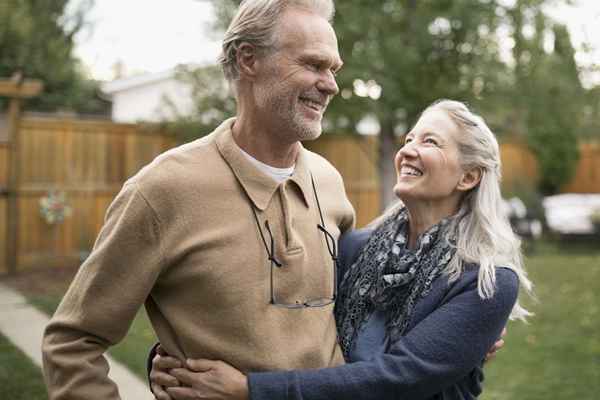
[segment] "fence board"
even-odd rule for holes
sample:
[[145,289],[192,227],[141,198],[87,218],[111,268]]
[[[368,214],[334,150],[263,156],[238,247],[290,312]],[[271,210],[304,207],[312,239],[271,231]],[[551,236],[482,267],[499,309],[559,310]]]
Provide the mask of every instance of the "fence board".
[[500,149],[502,168],[502,188],[504,192],[522,186],[529,185],[533,186],[537,183],[538,175],[537,161],[534,155],[524,144],[516,143],[501,143]]
[[600,142],[590,142],[586,143],[582,143],[580,147],[580,159],[574,177],[569,184],[565,185],[563,189],[564,192],[576,193],[600,193]]
[[356,212],[356,222],[358,227],[364,226],[379,214],[379,180],[377,170],[377,137],[356,137],[330,134],[324,136],[313,142],[304,143],[307,148],[323,156],[333,164],[343,177],[347,195]]
[[7,187],[8,179],[8,143],[0,143],[0,190]]

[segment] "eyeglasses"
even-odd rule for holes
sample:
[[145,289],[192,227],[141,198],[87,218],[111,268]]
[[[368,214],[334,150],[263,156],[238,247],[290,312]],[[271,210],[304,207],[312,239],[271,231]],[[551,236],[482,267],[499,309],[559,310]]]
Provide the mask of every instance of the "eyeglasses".
[[311,173],[311,179],[317,205],[319,212],[321,223],[316,225],[318,231],[323,233],[327,249],[332,259],[333,279],[333,293],[331,297],[318,298],[288,303],[280,302],[276,299],[273,281],[275,267],[282,269],[283,265],[275,256],[275,241],[268,220],[265,220],[265,228],[269,235],[269,244],[268,244],[260,224],[254,205],[252,205],[252,209],[259,232],[270,262],[270,299],[269,303],[275,306],[284,308],[293,309],[316,307],[323,307],[334,303],[337,297],[337,250],[336,241],[332,234],[327,231],[316,190],[314,180]]

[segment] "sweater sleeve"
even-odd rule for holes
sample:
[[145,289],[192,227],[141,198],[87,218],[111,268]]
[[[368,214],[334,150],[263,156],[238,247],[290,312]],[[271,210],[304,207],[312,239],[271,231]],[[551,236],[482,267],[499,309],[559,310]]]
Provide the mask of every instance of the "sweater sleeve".
[[44,333],[42,346],[44,375],[50,399],[55,400],[70,399],[119,399],[117,386],[108,377],[108,364],[103,354],[109,346],[116,344],[125,336],[133,319],[150,292],[162,268],[162,255],[159,234],[160,227],[155,213],[139,190],[136,183],[126,183],[107,211],[105,222],[90,256],[80,268]]
[[355,400],[427,399],[465,376],[477,365],[481,363],[487,351],[498,338],[518,295],[518,279],[512,271],[502,268],[497,268],[496,293],[492,299],[482,300],[477,293],[476,280],[437,309],[391,346],[387,352],[369,361],[356,362],[333,368],[310,370],[252,373],[248,376],[250,399],[255,400],[317,400],[326,399],[331,400],[351,398]]

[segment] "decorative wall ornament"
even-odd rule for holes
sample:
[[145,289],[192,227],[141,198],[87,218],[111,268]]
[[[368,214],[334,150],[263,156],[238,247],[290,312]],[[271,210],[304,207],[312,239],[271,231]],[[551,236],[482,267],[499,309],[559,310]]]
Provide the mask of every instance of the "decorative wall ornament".
[[48,225],[57,225],[62,223],[66,217],[69,217],[72,213],[72,209],[68,204],[65,192],[62,191],[50,190],[46,196],[41,198],[39,203],[40,205],[40,213],[42,217]]

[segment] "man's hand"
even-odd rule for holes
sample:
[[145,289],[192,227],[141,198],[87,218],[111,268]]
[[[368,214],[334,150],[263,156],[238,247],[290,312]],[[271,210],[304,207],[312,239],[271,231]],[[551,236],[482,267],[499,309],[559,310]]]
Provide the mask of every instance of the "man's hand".
[[177,359],[168,355],[160,345],[156,348],[156,354],[152,361],[152,369],[149,376],[151,388],[157,400],[173,400],[172,398],[165,389],[169,387],[175,387],[180,386],[180,382],[168,372],[174,368],[181,368],[184,364]]
[[492,347],[486,355],[485,360],[485,362],[488,362],[492,360],[496,355],[498,350],[499,350],[503,347],[505,343],[503,339],[502,338],[506,335],[507,331],[506,327],[502,330],[501,337],[498,341],[496,341]]
[[236,369],[223,361],[199,360],[187,360],[185,368],[174,368],[169,373],[183,385],[179,387],[167,387],[166,390],[173,400],[195,400],[200,399],[223,400],[248,400],[249,395],[246,376]]

